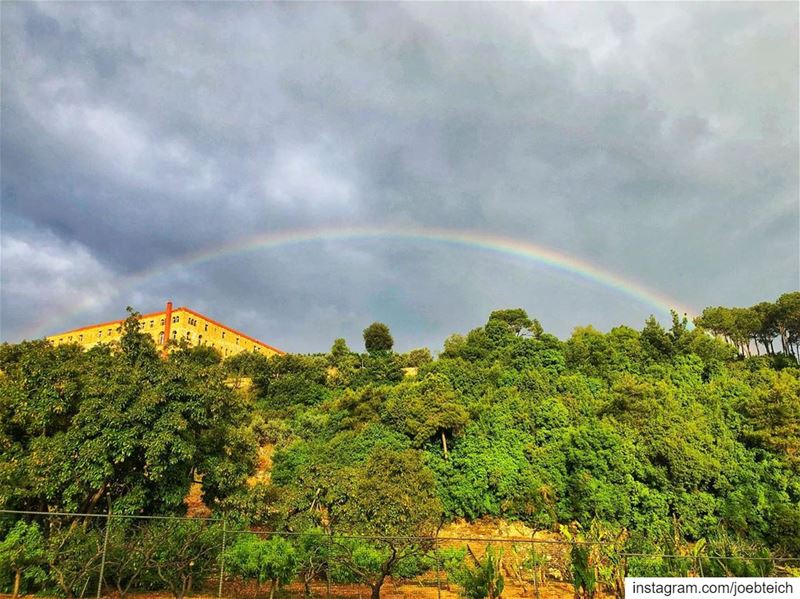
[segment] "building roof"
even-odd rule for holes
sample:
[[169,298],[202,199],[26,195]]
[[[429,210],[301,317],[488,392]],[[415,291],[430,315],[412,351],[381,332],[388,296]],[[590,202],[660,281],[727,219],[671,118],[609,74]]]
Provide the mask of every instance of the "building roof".
[[[173,313],[182,311],[191,314],[242,338],[267,348],[279,354],[285,354],[285,352],[246,334],[238,330],[223,324],[203,314],[184,306],[171,309]],[[86,330],[105,327],[115,325],[121,325],[125,319],[111,321],[84,326],[47,336],[50,337],[55,337]],[[165,315],[166,310],[139,315],[139,320]]]

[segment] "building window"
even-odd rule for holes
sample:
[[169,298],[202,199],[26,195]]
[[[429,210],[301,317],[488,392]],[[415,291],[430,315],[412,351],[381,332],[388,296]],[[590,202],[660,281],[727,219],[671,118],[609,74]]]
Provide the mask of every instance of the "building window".
[[180,319],[180,317],[178,316],[173,316],[172,319],[172,323],[178,323]]
[[207,322],[204,326],[204,332],[207,332],[208,330],[208,326]]
[[237,336],[235,343],[236,341],[236,345],[239,345],[239,339]]
[[82,342],[83,340],[83,336],[81,333],[79,336],[79,341]]
[[165,323],[165,318],[162,318],[161,321],[161,322],[162,327]]
[[158,345],[163,345],[164,343],[164,333],[162,330],[159,335]]
[[200,335],[198,335],[198,339],[197,344],[200,345],[202,344],[202,338],[203,338],[202,334]]
[[154,320],[151,320],[150,323],[150,328],[153,328],[154,326]]
[[102,337],[102,330],[99,330],[97,333],[97,335],[98,339]]
[[223,330],[221,335],[224,340],[225,337],[225,330],[224,332]]
[[177,340],[177,332],[178,331],[174,330],[172,332],[172,338],[173,340]]
[[187,331],[186,335],[186,339],[189,340],[191,337],[191,332],[189,332]]

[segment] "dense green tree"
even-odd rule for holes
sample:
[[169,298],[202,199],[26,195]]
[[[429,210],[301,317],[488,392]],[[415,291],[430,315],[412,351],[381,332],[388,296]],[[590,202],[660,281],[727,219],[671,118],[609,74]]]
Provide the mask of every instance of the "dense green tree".
[[138,331],[139,323],[135,312],[123,325],[124,333],[119,344],[82,351],[74,346],[53,347],[43,342],[26,343],[0,353],[0,405],[3,466],[0,470],[0,503],[11,508],[88,511],[106,510],[110,501],[119,512],[180,510],[191,482],[202,473],[205,499],[210,504],[241,487],[255,465],[254,441],[246,426],[250,418],[247,401],[225,385],[224,373],[217,367],[204,367],[179,356],[165,360],[159,358],[151,338]]
[[224,362],[225,371],[235,377],[253,377],[269,369],[269,358],[261,353],[244,351],[226,359]]
[[402,356],[402,362],[405,367],[418,368],[431,363],[433,360],[430,350],[427,348],[418,348],[410,351]]
[[21,520],[16,522],[0,543],[0,581],[13,580],[11,591],[13,599],[17,597],[24,583],[29,582],[35,584],[44,582],[47,577],[45,566],[46,562],[45,541],[39,526],[35,523],[29,523]]
[[389,327],[383,323],[378,322],[374,322],[363,331],[363,335],[366,351],[371,354],[378,352],[391,352],[394,342],[390,332]]
[[375,352],[363,358],[363,366],[354,378],[354,385],[358,386],[372,384],[380,384],[395,383],[401,381],[404,376],[400,360],[398,356],[392,353],[386,352]]
[[178,351],[173,353],[170,357],[172,360],[181,359],[192,362],[201,367],[208,367],[220,364],[223,358],[221,352],[217,349],[208,345],[199,345],[195,346],[189,346],[182,348]]
[[468,413],[460,402],[446,377],[438,374],[429,374],[421,381],[401,384],[391,389],[386,406],[387,419],[394,427],[408,435],[416,447],[422,447],[424,443],[436,437],[440,438],[445,459],[447,459],[448,453],[446,437],[463,429],[468,420]]
[[148,564],[160,581],[173,595],[177,599],[182,599],[195,588],[201,586],[203,582],[215,569],[218,562],[222,531],[218,525],[191,519],[159,521],[147,526],[147,534],[157,539],[157,548],[149,558]]
[[[448,560],[448,575],[461,587],[461,596],[465,599],[499,599],[503,593],[505,582],[501,569],[501,556],[496,555],[491,546],[486,549],[485,555],[480,559],[473,554],[471,550],[468,550],[469,557],[465,556],[460,560]],[[464,558],[474,563],[468,563]]]
[[348,346],[344,338],[337,338],[334,342],[332,346],[330,351],[330,355],[335,365],[341,360],[346,358],[350,356],[352,352]]
[[783,353],[794,355],[795,359],[800,358],[800,292],[792,292],[784,294],[777,299],[776,306],[776,323],[782,343]]
[[328,377],[328,364],[325,356],[308,356],[288,354],[272,357],[260,368],[251,375],[261,405],[270,413],[276,414],[320,404],[330,395],[327,387]]
[[372,586],[372,599],[379,599],[381,589],[386,578],[396,571],[401,563],[432,548],[432,539],[440,523],[441,505],[437,496],[433,474],[424,465],[416,452],[406,451],[379,451],[371,453],[363,464],[352,469],[346,483],[348,489],[347,498],[340,506],[339,526],[356,534],[386,536],[386,540],[372,543],[372,549],[380,556],[370,564],[363,564],[358,558],[359,546],[345,543],[340,557],[345,567]]
[[672,336],[665,331],[652,314],[647,320],[641,334],[641,342],[646,355],[651,359],[657,361],[670,359],[674,353],[674,340]]
[[757,323],[754,339],[757,348],[759,343],[763,345],[765,352],[770,355],[774,355],[774,340],[779,334],[777,305],[767,302],[761,302],[751,308]]
[[444,342],[442,356],[446,358],[455,358],[460,357],[466,345],[466,340],[464,336],[459,334],[452,334]]
[[[800,411],[800,371],[797,367],[799,294],[791,293],[753,307],[709,307],[690,325],[675,313],[668,329],[651,317],[640,331],[623,325],[606,332],[579,326],[565,342],[542,331],[520,310],[495,311],[484,326],[450,337],[436,360],[426,350],[399,356],[386,349],[356,355],[339,339],[327,354],[266,357],[242,353],[220,365],[179,347],[164,358],[138,326],[134,313],[124,325],[122,341],[85,350],[36,342],[0,346],[0,503],[6,508],[131,513],[182,513],[188,485],[202,478],[205,503],[239,524],[292,532],[293,571],[307,586],[327,569],[335,581],[368,583],[377,597],[386,578],[415,575],[428,567],[430,537],[445,519],[496,516],[559,532],[568,523],[620,551],[688,556],[681,558],[630,557],[629,571],[651,575],[769,572],[748,558],[798,554],[800,546]],[[218,555],[198,538],[204,527],[182,531],[114,523],[105,579],[123,594],[145,588],[171,588],[178,596],[206,575],[192,570],[197,559],[214,565]],[[27,593],[55,587],[66,597],[80,595],[87,579],[97,579],[104,529],[96,523],[57,518],[31,524],[40,530],[46,583],[21,570],[21,586]],[[12,590],[16,569],[5,556],[27,545],[35,558],[38,541],[9,536],[13,524],[0,519],[0,538],[9,540],[0,552],[0,583]],[[621,565],[594,549],[587,558],[600,586],[617,587]],[[243,484],[255,465],[255,447],[263,444],[272,469],[253,486]],[[181,575],[164,580],[154,572],[170,559]],[[236,392],[225,381],[252,376],[253,388]],[[414,364],[416,375],[404,377],[402,368]],[[172,549],[158,553],[163,535]]]
[[256,594],[258,594],[258,586],[270,581],[269,599],[273,599],[275,592],[281,586],[289,583],[295,575],[297,566],[297,560],[295,548],[289,541],[279,536],[274,536],[268,539],[262,539],[256,534],[240,536],[227,552],[225,558],[231,573],[237,574],[246,579],[255,579],[257,584]]
[[507,309],[494,311],[490,314],[489,321],[496,320],[506,323],[516,335],[530,334],[533,323],[524,309],[518,308],[516,309]]

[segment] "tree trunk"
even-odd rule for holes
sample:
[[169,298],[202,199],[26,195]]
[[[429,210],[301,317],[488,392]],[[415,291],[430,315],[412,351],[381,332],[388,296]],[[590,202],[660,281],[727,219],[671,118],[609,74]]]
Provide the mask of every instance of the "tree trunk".
[[442,430],[441,433],[441,437],[444,455],[445,460],[449,459],[448,458],[448,452],[446,438],[444,430]]
[[380,591],[385,579],[385,574],[381,574],[372,587],[371,595],[371,599],[380,599]]
[[21,581],[21,570],[22,569],[18,568],[15,570],[15,574],[12,595],[12,599],[16,599],[18,595],[20,587]]
[[393,570],[397,556],[397,548],[392,545],[392,556],[385,562],[381,568],[381,574],[372,587],[371,599],[380,599],[380,591],[387,575]]
[[272,579],[270,587],[269,599],[273,599],[277,581],[276,579]]

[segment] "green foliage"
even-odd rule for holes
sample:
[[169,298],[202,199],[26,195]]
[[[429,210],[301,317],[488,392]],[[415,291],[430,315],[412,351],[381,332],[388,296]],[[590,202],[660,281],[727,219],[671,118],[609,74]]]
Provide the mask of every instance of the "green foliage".
[[[390,449],[377,427],[355,436],[343,434],[334,438],[326,448],[318,452],[309,452],[300,460],[293,476],[281,476],[276,482],[291,483],[293,488],[286,489],[287,496],[293,497],[291,511],[298,515],[295,524],[309,528],[326,526],[333,532],[341,530],[347,533],[368,536],[393,537],[383,542],[347,538],[335,539],[336,553],[330,558],[336,562],[340,579],[345,572],[352,578],[369,584],[373,590],[373,597],[378,597],[385,579],[397,571],[406,561],[415,559],[431,548],[433,536],[441,520],[441,505],[437,496],[433,474],[421,461],[419,453],[409,449]],[[306,519],[309,513],[312,520],[310,527]]]
[[45,508],[72,511],[106,511],[109,499],[118,513],[145,510],[151,513],[180,511],[195,473],[203,473],[204,497],[209,505],[242,487],[256,464],[253,436],[247,426],[251,407],[245,397],[226,386],[224,372],[217,366],[203,366],[177,352],[166,361],[158,356],[149,336],[138,332],[139,322],[134,312],[123,325],[124,333],[117,346],[100,346],[84,352],[75,346],[52,347],[49,343],[34,342],[4,347],[0,355],[0,439],[0,505],[9,508]]
[[595,594],[597,583],[594,568],[590,561],[590,546],[574,543],[570,552],[572,575],[572,580],[576,598],[581,596],[585,599],[591,599]]
[[401,357],[401,361],[404,367],[418,368],[433,362],[433,359],[430,350],[427,348],[416,348]]
[[224,362],[225,372],[234,377],[254,377],[261,372],[269,368],[269,358],[261,353],[244,351],[228,358]]
[[150,521],[138,522],[132,520],[116,518],[111,520],[109,531],[107,554],[104,572],[105,583],[117,589],[120,597],[125,597],[130,591],[151,588],[161,588],[162,584],[157,572],[157,563],[154,558],[160,547],[161,540],[157,534],[153,534]]
[[364,358],[363,362],[363,366],[354,382],[357,387],[366,384],[386,384],[399,382],[403,379],[402,364],[401,360],[394,354],[387,352],[373,352]]
[[305,408],[322,403],[330,395],[326,385],[327,380],[326,376],[327,364],[325,357],[319,356],[306,356],[287,354],[270,358],[251,374],[252,379],[260,399],[260,403],[267,414],[283,414],[301,407]]
[[763,302],[749,308],[708,307],[694,321],[697,326],[723,338],[728,342],[735,346],[741,356],[752,356],[751,344],[759,354],[759,343],[767,355],[775,355],[774,339],[779,337],[783,355],[791,358],[795,365],[800,357],[800,292],[792,292],[781,295],[775,303]]
[[362,464],[352,468],[347,481],[342,481],[342,486],[347,489],[347,500],[340,505],[340,526],[345,530],[365,535],[376,534],[387,536],[432,536],[440,521],[441,505],[436,493],[435,480],[432,473],[423,463],[418,453],[411,450],[373,450]]
[[205,579],[215,570],[218,563],[222,532],[221,527],[196,520],[173,520],[171,521],[160,521],[147,527],[147,534],[156,540],[152,543],[157,547],[150,559],[150,563],[162,584],[171,592],[176,599],[181,599],[195,587],[200,587]]
[[[800,370],[797,365],[800,294],[791,293],[749,308],[709,308],[691,325],[675,313],[668,329],[651,317],[640,330],[621,325],[606,333],[579,326],[565,342],[546,333],[520,309],[494,311],[484,326],[448,338],[437,360],[426,349],[393,355],[390,340],[368,345],[369,354],[355,354],[339,339],[327,354],[266,357],[243,353],[220,364],[188,348],[162,358],[132,313],[120,342],[84,351],[76,346],[31,342],[0,346],[0,505],[10,508],[128,513],[182,513],[189,484],[201,476],[205,503],[240,524],[299,533],[280,555],[293,555],[290,569],[308,585],[328,568],[334,580],[368,583],[376,598],[386,577],[412,576],[431,566],[432,537],[445,520],[496,516],[554,530],[569,522],[578,531],[572,559],[579,592],[590,597],[597,587],[618,592],[623,573],[648,575],[755,574],[768,571],[769,561],[748,558],[800,554]],[[112,526],[106,580],[121,592],[167,586],[178,596],[207,574],[192,571],[192,553],[214,563],[213,530],[159,528],[158,523],[142,527]],[[66,520],[40,530],[42,554],[37,553],[36,529],[6,529],[0,560],[0,581],[9,589],[16,574],[7,556],[16,551],[35,557],[19,576],[24,590],[58,589],[63,596],[80,595],[89,578],[97,576],[103,529]],[[250,539],[230,548],[231,571],[278,583],[286,577],[263,564],[276,562],[278,540]],[[440,550],[448,571],[469,566],[478,597],[491,592],[494,566]],[[271,480],[248,487],[259,444],[273,446]],[[243,394],[226,386],[228,377],[252,377],[253,389]],[[342,538],[344,533],[400,537],[386,542]],[[636,553],[665,553],[676,557],[616,558],[623,550]],[[581,540],[601,541],[612,549],[582,552]],[[157,574],[175,560],[180,577]],[[166,538],[169,551],[156,551],[155,536]],[[402,367],[418,368],[415,377],[404,377]],[[46,583],[37,578],[37,566],[48,574]]]
[[45,540],[37,524],[17,521],[0,543],[0,587],[6,592],[12,592],[15,598],[19,592],[31,591],[28,585],[36,586],[47,580]]
[[298,564],[295,548],[289,541],[279,536],[274,536],[267,540],[260,538],[255,535],[242,535],[226,552],[225,559],[231,573],[236,574],[245,579],[254,579],[260,584],[270,581],[272,585],[270,594],[271,598],[275,590],[281,586],[289,583],[295,575]]
[[337,338],[334,342],[330,351],[332,361],[336,364],[350,356],[352,352],[347,345],[345,338]]
[[[460,586],[460,597],[467,599],[496,599],[501,597],[504,587],[504,578],[501,571],[501,556],[496,555],[492,547],[488,547],[483,558],[479,559],[469,550],[469,558],[464,551],[460,555],[456,553],[445,556],[445,566],[449,576]],[[467,558],[471,563],[467,563]]]
[[174,360],[181,359],[189,361],[201,367],[210,367],[222,363],[222,353],[217,349],[208,345],[197,345],[183,348],[171,354],[170,358]]
[[46,554],[50,582],[57,588],[60,594],[69,599],[83,594],[89,581],[99,575],[103,538],[102,530],[91,526],[83,526],[69,525],[64,521],[53,523],[53,527],[48,532]]
[[374,322],[363,331],[363,335],[366,351],[371,354],[378,352],[390,352],[393,346],[393,339],[390,333],[388,326],[383,323],[378,322]]
[[446,377],[439,374],[430,374],[418,382],[402,383],[391,390],[386,405],[386,420],[395,428],[408,435],[415,447],[421,447],[432,439],[440,437],[444,454],[447,455],[446,434],[460,432],[468,421],[468,412],[457,400],[456,395]]

